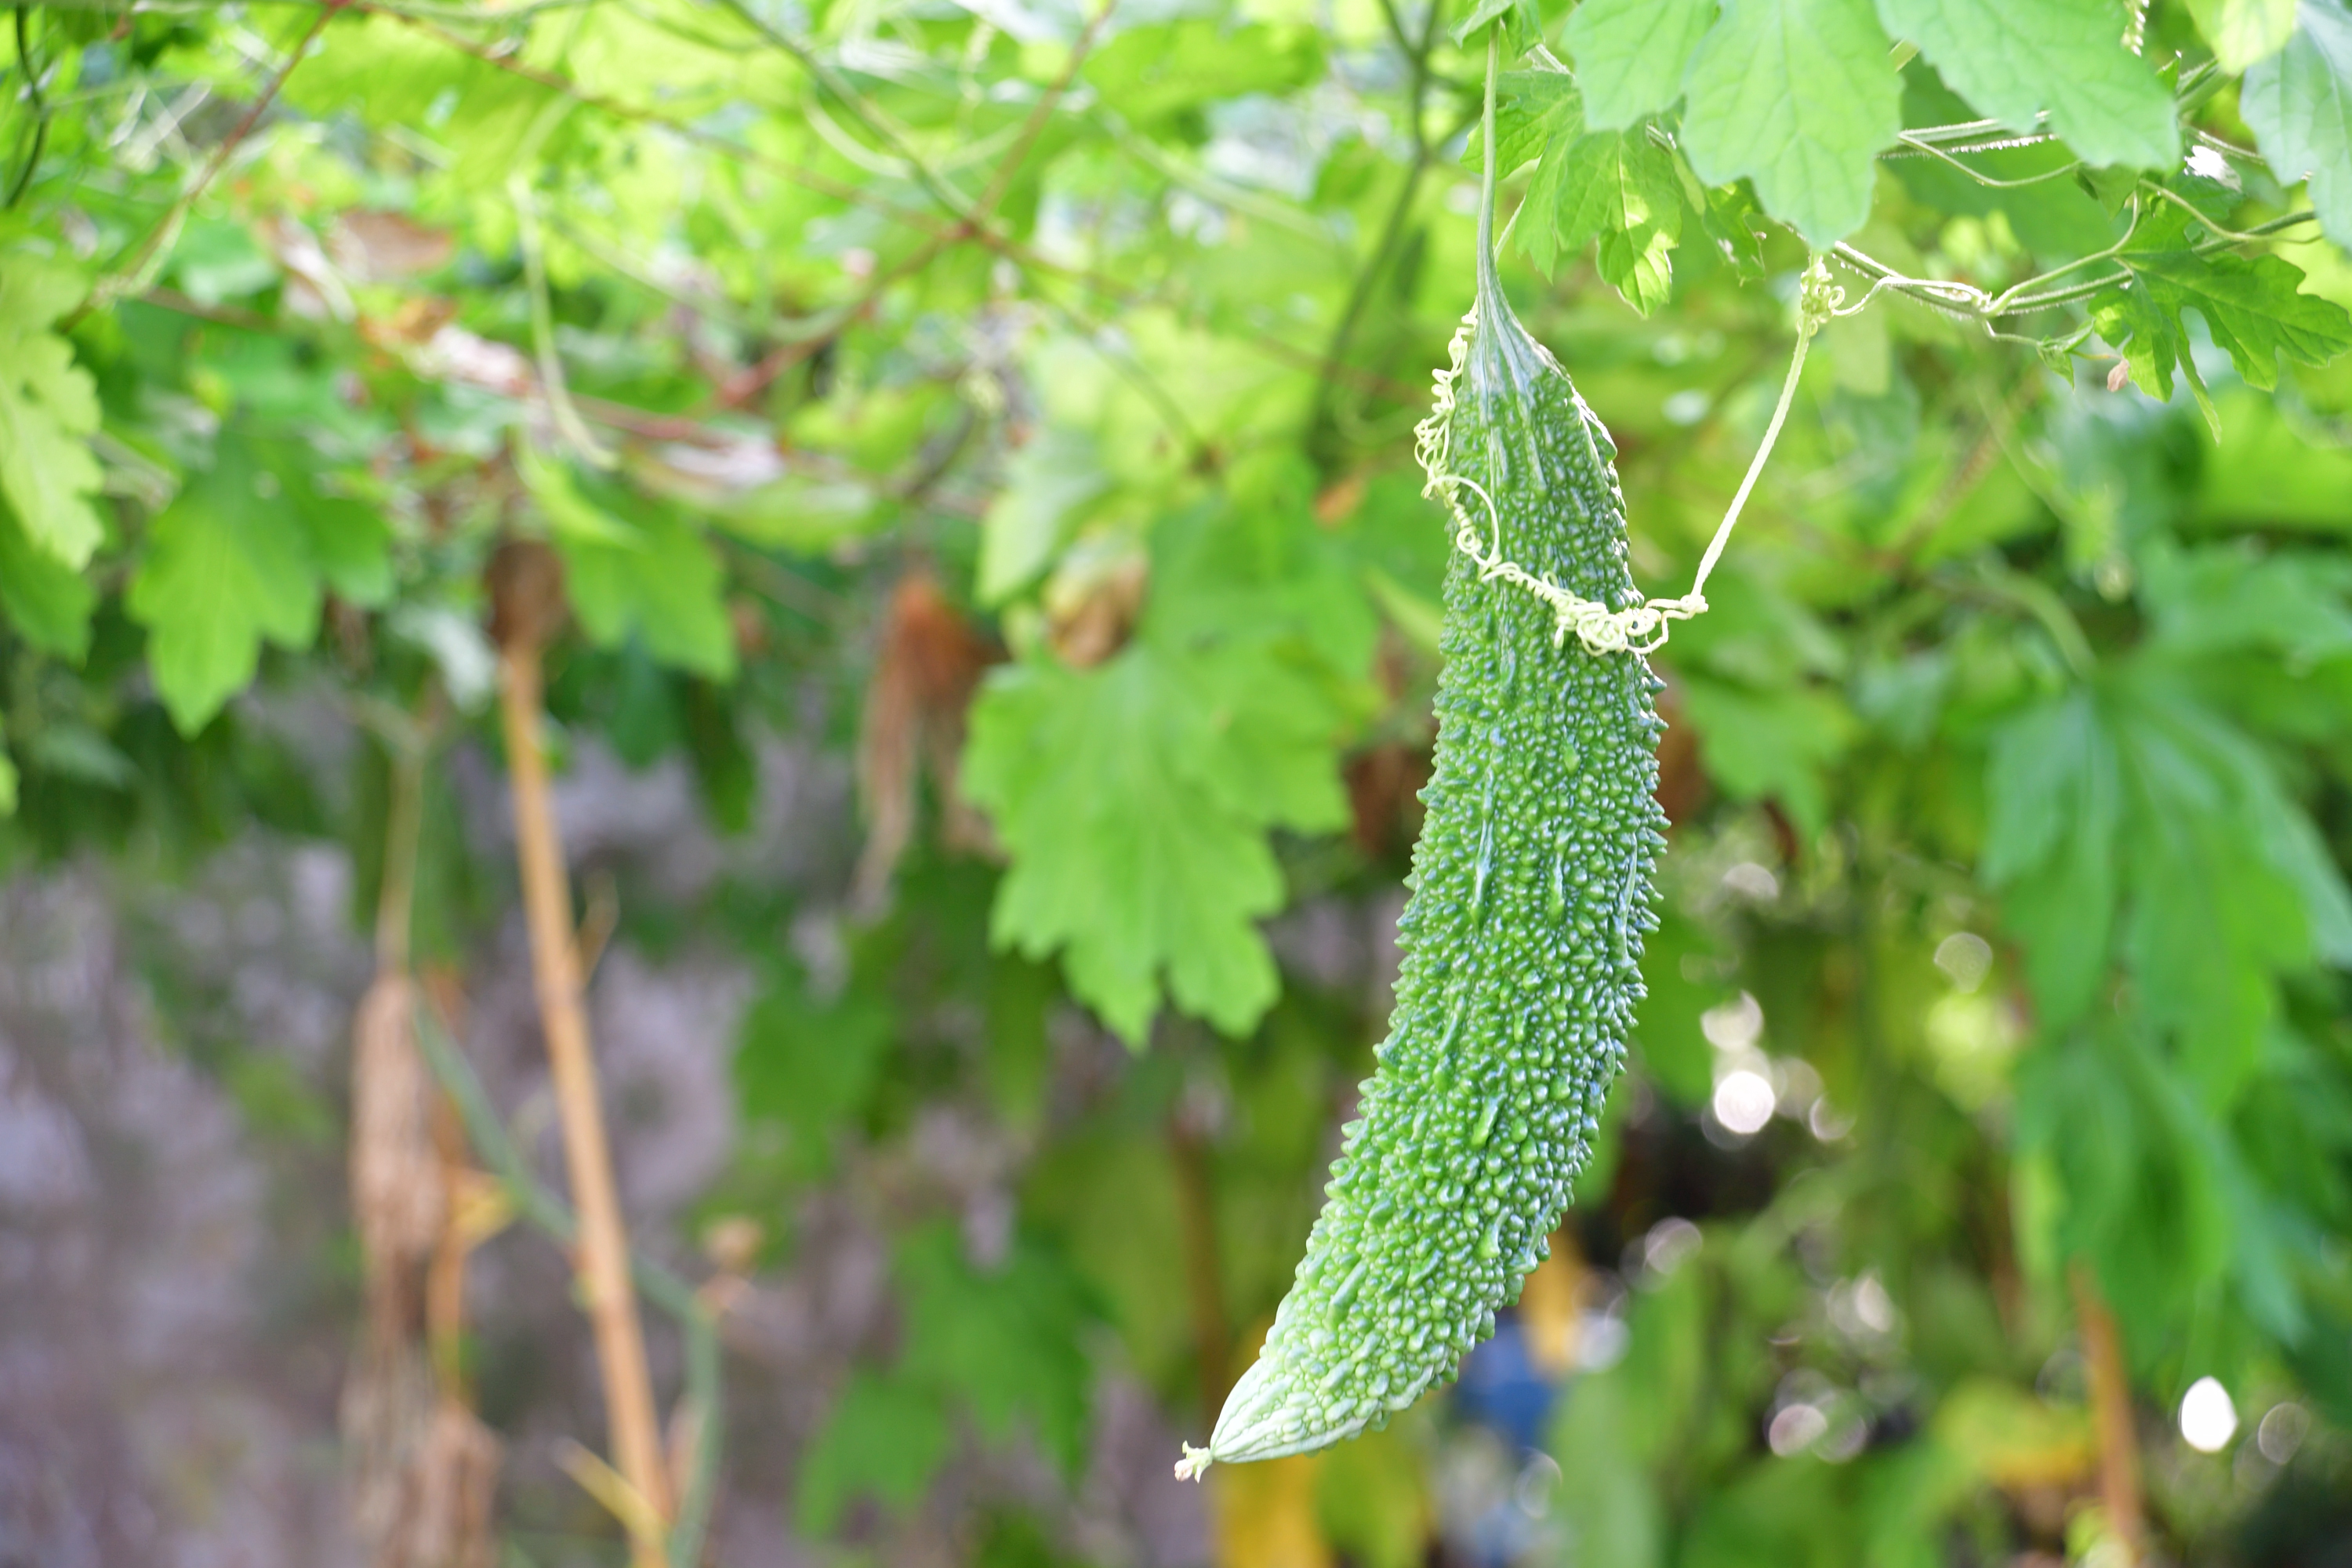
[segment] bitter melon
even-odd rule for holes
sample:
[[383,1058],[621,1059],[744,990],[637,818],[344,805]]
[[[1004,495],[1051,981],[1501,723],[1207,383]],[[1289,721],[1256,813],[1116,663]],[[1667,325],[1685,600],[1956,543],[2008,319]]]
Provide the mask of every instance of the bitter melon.
[[1633,584],[1613,443],[1557,362],[1516,320],[1494,274],[1489,197],[1475,300],[1423,438],[1423,461],[1461,535],[1446,573],[1433,772],[1398,933],[1402,960],[1391,1023],[1326,1188],[1327,1201],[1258,1360],[1232,1390],[1206,1449],[1189,1448],[1178,1472],[1313,1450],[1383,1424],[1451,1373],[1546,1251],[1621,1063],[1642,986],[1638,965],[1644,931],[1654,928],[1652,875],[1665,821],[1655,801],[1658,683],[1643,655],[1661,626]]

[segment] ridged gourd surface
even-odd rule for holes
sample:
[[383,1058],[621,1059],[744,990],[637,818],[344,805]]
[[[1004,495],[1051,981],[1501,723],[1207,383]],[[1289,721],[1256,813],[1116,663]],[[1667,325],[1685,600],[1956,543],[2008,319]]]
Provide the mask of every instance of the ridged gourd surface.
[[[1591,653],[1571,636],[1557,646],[1553,610],[1524,586],[1488,577],[1458,548],[1447,573],[1433,772],[1398,935],[1402,959],[1391,1028],[1343,1143],[1303,1260],[1258,1360],[1230,1394],[1204,1458],[1231,1462],[1308,1451],[1382,1424],[1452,1373],[1547,1250],[1622,1058],[1642,987],[1638,966],[1664,818],[1655,802],[1658,683],[1640,652]],[[1497,289],[1481,289],[1479,319],[1457,384],[1445,468],[1493,498],[1493,512],[1465,486],[1455,492],[1492,548],[1497,517],[1506,556],[1582,596],[1621,609],[1636,603],[1612,444],[1556,361],[1518,326]]]

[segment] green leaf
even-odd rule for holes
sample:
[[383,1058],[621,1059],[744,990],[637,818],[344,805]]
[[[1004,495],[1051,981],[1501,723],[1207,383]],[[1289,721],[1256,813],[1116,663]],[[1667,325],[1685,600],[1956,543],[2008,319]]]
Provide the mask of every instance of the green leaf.
[[1514,242],[1548,276],[1562,254],[1572,255],[1599,241],[1599,272],[1643,315],[1664,303],[1671,292],[1671,251],[1680,237],[1686,197],[1673,153],[1646,129],[1585,132],[1570,104],[1540,123],[1549,130],[1523,207],[1513,227]]
[[1263,646],[1194,651],[1169,647],[1147,636],[1099,668],[1081,672],[1034,660],[995,672],[973,707],[962,780],[971,798],[989,811],[1013,859],[991,921],[993,940],[1038,959],[1059,952],[1072,989],[1132,1045],[1140,1046],[1164,988],[1176,1005],[1231,1034],[1244,1034],[1273,1002],[1278,985],[1273,963],[1253,922],[1282,903],[1284,883],[1264,837],[1266,827],[1329,828],[1346,820],[1334,767],[1335,717],[1312,680]]
[[2280,51],[2296,26],[2297,0],[2185,0],[2222,71],[2237,75]]
[[[1205,647],[1223,643],[1276,642],[1310,658],[1338,682],[1361,678],[1373,657],[1379,622],[1358,574],[1349,542],[1335,540],[1307,521],[1313,471],[1294,459],[1265,495],[1235,499],[1226,507],[1202,506],[1160,521],[1151,541],[1151,636],[1170,647]],[[1426,524],[1426,512],[1417,508],[1416,521]]]
[[2305,665],[2352,654],[2352,614],[2346,602],[2352,595],[2352,562],[2315,552],[2285,551],[2266,554],[2251,540],[2186,552],[2158,546],[2140,552],[2137,562],[2154,630],[2152,648],[2191,662],[2219,654],[2255,650]]
[[1994,733],[1987,783],[1988,819],[1979,872],[1990,886],[2005,890],[2004,921],[2021,939],[2041,1018],[2048,1028],[2060,1029],[2088,1009],[2105,970],[2117,887],[2116,840],[2123,812],[2121,763],[2090,693],[2078,691],[2020,712]]
[[526,443],[518,452],[518,467],[550,523],[552,542],[564,562],[566,595],[583,631],[598,646],[617,647],[635,634],[656,660],[721,681],[733,679],[736,640],[723,595],[724,574],[716,552],[698,529],[671,510],[605,483],[583,480],[530,449]]
[[1482,43],[1485,30],[1490,24],[1502,23],[1501,48],[1505,58],[1515,58],[1528,51],[1540,37],[1541,19],[1534,0],[1476,0],[1468,16],[1452,29],[1451,36],[1457,47],[1475,47]]
[[2056,1253],[2090,1260],[2138,1359],[2149,1361],[2165,1344],[2199,1286],[2219,1279],[2229,1260],[2231,1241],[2222,1179],[2216,1157],[2221,1147],[2209,1120],[2146,1038],[2113,1022],[2094,1032],[2067,1037],[2024,1054],[2016,1075],[2018,1145],[2054,1168],[2063,1197],[2056,1217]]
[[2084,1016],[2116,955],[2132,974],[2147,1016],[2180,1041],[2184,1060],[2208,1094],[2226,1099],[2241,1080],[2272,1016],[2276,976],[2352,958],[2352,900],[2309,821],[2258,748],[2186,687],[2175,651],[2158,649],[2103,682],[2023,710],[1994,732],[1988,782],[1988,820],[1980,873],[2004,894],[2005,921],[2022,942],[2042,1026],[2061,1031]]
[[1322,38],[1312,26],[1263,24],[1229,27],[1213,18],[1197,17],[1126,29],[1090,57],[1084,73],[1108,104],[1139,128],[1164,121],[1211,102],[1256,93],[1279,93],[1317,79],[1323,72]]
[[882,1377],[862,1369],[853,1373],[834,1406],[801,1457],[795,1491],[795,1521],[805,1534],[821,1537],[833,1533],[850,1503],[861,1496],[871,1496],[896,1512],[904,1513],[921,1499],[946,1452],[950,1434],[937,1393],[899,1379]]
[[789,1156],[795,1170],[816,1174],[825,1169],[832,1154],[831,1142],[844,1127],[862,1121],[888,1058],[896,1030],[896,1015],[885,1000],[853,990],[827,1005],[811,996],[797,973],[781,970],[745,1012],[739,1029],[734,1074],[741,1111],[748,1120],[777,1121],[791,1131]]
[[1671,290],[1671,252],[1681,235],[1685,196],[1672,154],[1643,128],[1626,132],[1604,132],[1585,135],[1564,146],[1556,138],[1530,190],[1529,203],[1547,202],[1560,249],[1571,254],[1598,240],[1597,266],[1601,276],[1644,316],[1666,301]]
[[2322,365],[2352,344],[2352,317],[2332,300],[2298,291],[2305,274],[2277,256],[2245,257],[2228,250],[2189,250],[2193,219],[2169,204],[2143,219],[2133,246],[2118,257],[2131,279],[2103,290],[2090,300],[2090,317],[2101,337],[2122,352],[2134,384],[2151,396],[2169,401],[2176,367],[2189,380],[2218,435],[2218,418],[2196,373],[2180,312],[2193,307],[2249,384],[2266,390],[2276,385],[2278,353],[2305,364]]
[[359,498],[321,489],[320,455],[306,441],[275,440],[252,442],[253,449],[288,501],[303,531],[310,560],[330,589],[348,603],[371,609],[391,602],[394,587],[388,524],[380,507]]
[[1813,247],[1822,249],[1862,226],[1869,212],[1878,151],[1893,140],[1899,126],[1899,87],[1886,39],[1868,0],[1732,0],[1692,59],[1686,79],[1684,148],[1701,180],[1716,185],[1749,176],[1766,211],[1796,228]]
[[1777,799],[1808,836],[1818,833],[1828,822],[1829,805],[1823,773],[1854,740],[1855,726],[1847,707],[1826,692],[1801,685],[1768,691],[1685,676],[1683,693],[1686,713],[1697,734],[1707,773],[1729,795],[1742,800]]
[[1587,0],[1570,15],[1562,37],[1585,94],[1585,121],[1597,130],[1626,130],[1644,117],[1666,110],[1681,96],[1685,66],[1717,14],[1717,0]]
[[[1556,71],[1509,71],[1498,78],[1496,121],[1497,161],[1500,173],[1507,174],[1541,154],[1548,142],[1559,134],[1572,138],[1580,132],[1583,124],[1581,100],[1573,79]],[[1484,136],[1474,133],[1466,138],[1462,159],[1464,166],[1475,172],[1484,170]]]
[[98,597],[97,589],[88,579],[56,557],[35,548],[8,506],[0,502],[0,609],[18,634],[33,646],[78,664],[84,657],[89,641],[89,623]]
[[1673,237],[1661,230],[1645,226],[1633,231],[1604,234],[1596,251],[1596,270],[1637,312],[1645,317],[1662,307],[1671,299]]
[[1043,572],[1085,506],[1110,487],[1112,480],[1102,466],[1094,437],[1087,431],[1048,424],[1013,454],[1005,464],[1004,481],[982,521],[977,595],[983,605],[999,605]]
[[22,530],[35,548],[77,570],[87,563],[104,534],[91,502],[103,476],[85,439],[100,426],[100,409],[90,375],[73,363],[73,351],[66,340],[47,330],[81,301],[87,289],[78,275],[58,265],[27,255],[0,258],[0,496],[13,507]]
[[1563,249],[1575,252],[1601,237],[1643,231],[1662,235],[1670,244],[1680,237],[1685,202],[1671,153],[1641,128],[1626,132],[1603,132],[1583,136],[1565,151],[1557,186],[1556,223]]
[[308,646],[317,632],[320,586],[302,525],[244,443],[226,437],[218,446],[214,468],[197,477],[151,524],[145,554],[125,596],[130,617],[149,628],[148,658],[157,692],[181,732],[193,735],[254,677],[264,638],[289,649]]
[[2240,92],[2240,111],[2276,175],[2284,183],[2308,176],[2311,202],[2326,232],[2338,244],[2352,249],[2352,10],[2340,0],[2305,0],[2299,9],[2299,24],[2281,52],[2248,69]]
[[2119,16],[2110,0],[1876,0],[1888,33],[1916,42],[1946,81],[1984,114],[2019,132],[2032,130],[2039,110],[2048,110],[2052,128],[2089,164],[2168,168],[2179,158],[2180,145],[2171,95],[2147,61],[2123,47]]
[[1085,1458],[1092,1372],[1084,1333],[1097,1317],[1081,1283],[1060,1255],[1026,1237],[1016,1238],[1001,1262],[990,1268],[969,1264],[955,1229],[935,1224],[919,1231],[900,1248],[896,1271],[905,1294],[908,1338],[899,1374],[938,1388],[966,1403],[982,1431],[1003,1440],[1024,1415],[1034,1422],[1038,1438],[1068,1476],[1076,1474]]
[[2323,365],[2352,345],[2352,316],[2334,301],[2297,291],[2305,274],[2277,256],[2244,257],[2227,252],[2206,254],[2175,252],[2128,252],[2121,258],[2137,275],[2152,305],[2178,321],[2180,310],[2193,307],[2203,316],[2215,343],[2227,351],[2237,371],[2252,385],[2267,391],[2277,384],[2276,358],[2281,354],[2303,365]]

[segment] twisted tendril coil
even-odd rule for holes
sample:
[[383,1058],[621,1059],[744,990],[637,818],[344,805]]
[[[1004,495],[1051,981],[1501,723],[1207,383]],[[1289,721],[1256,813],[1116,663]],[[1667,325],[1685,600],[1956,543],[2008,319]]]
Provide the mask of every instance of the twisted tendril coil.
[[[1709,546],[1690,592],[1678,597],[1652,598],[1622,610],[1577,595],[1553,581],[1533,574],[1504,554],[1501,517],[1491,497],[1475,482],[1450,471],[1447,466],[1455,383],[1464,369],[1479,313],[1474,301],[1450,343],[1448,363],[1433,372],[1432,412],[1415,427],[1415,456],[1427,479],[1423,494],[1445,504],[1455,523],[1454,545],[1478,567],[1484,579],[1507,581],[1532,594],[1550,607],[1555,616],[1554,647],[1562,647],[1571,630],[1589,653],[1604,655],[1630,650],[1648,654],[1669,641],[1673,621],[1693,619],[1709,607],[1702,591],[1781,426],[1798,383],[1810,339],[1843,305],[1844,290],[1835,286],[1817,256],[1801,278],[1797,345],[1779,406],[1742,486]],[[1492,547],[1460,498],[1465,489],[1478,497],[1492,525]]]

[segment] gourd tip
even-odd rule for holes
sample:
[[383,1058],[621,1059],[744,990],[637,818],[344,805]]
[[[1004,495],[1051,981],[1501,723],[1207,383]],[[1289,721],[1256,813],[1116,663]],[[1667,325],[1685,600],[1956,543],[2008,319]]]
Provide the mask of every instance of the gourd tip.
[[1213,1462],[1212,1449],[1184,1443],[1181,1458],[1174,1466],[1174,1478],[1180,1480],[1197,1480]]

